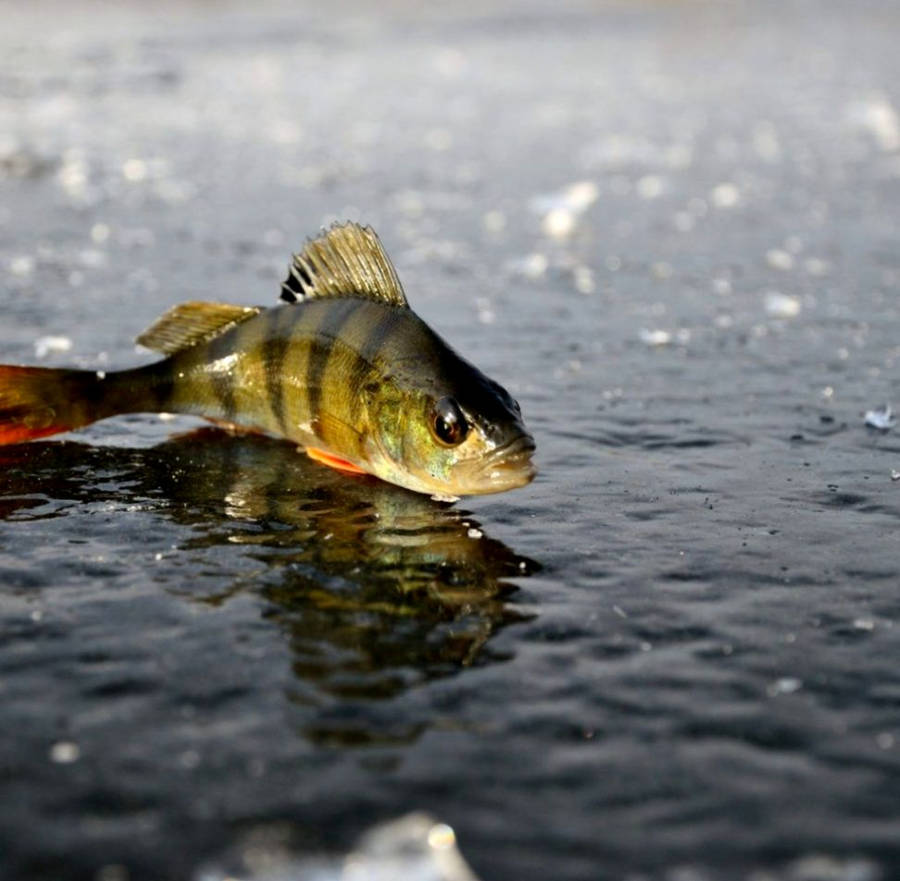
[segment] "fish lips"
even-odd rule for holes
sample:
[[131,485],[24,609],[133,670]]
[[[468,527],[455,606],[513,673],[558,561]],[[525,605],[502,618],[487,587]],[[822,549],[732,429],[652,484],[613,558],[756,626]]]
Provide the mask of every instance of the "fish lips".
[[479,476],[484,486],[477,491],[484,493],[499,492],[528,485],[534,478],[538,470],[531,460],[536,447],[533,437],[526,433],[522,433],[509,442],[493,451],[480,470]]

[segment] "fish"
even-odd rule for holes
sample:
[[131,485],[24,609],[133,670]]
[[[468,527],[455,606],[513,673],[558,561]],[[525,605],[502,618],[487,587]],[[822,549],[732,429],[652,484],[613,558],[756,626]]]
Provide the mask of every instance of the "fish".
[[118,414],[147,412],[191,414],[241,429],[273,435],[293,442],[317,462],[351,474],[369,474],[407,489],[443,499],[505,491],[527,485],[536,475],[534,437],[526,430],[519,403],[501,386],[459,355],[411,309],[395,269],[372,228],[351,222],[331,226],[294,255],[277,304],[267,307],[196,301],[175,304],[136,339],[138,343],[166,357],[147,365],[114,372],[0,365],[0,445],[19,443],[77,429]]

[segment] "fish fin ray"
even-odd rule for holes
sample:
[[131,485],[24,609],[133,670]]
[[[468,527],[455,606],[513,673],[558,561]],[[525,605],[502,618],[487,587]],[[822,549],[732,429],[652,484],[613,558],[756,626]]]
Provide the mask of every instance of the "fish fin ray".
[[346,473],[362,475],[368,473],[363,469],[356,465],[348,461],[322,450],[306,446],[305,450],[308,456],[315,461],[328,466],[332,468]]
[[349,222],[334,225],[318,237],[307,242],[302,251],[294,256],[287,278],[281,285],[281,300],[293,303],[315,298],[356,297],[370,299],[401,307],[408,307],[408,303],[395,269],[372,227]]
[[168,310],[135,340],[144,347],[169,355],[220,335],[232,327],[255,316],[261,311],[261,307],[246,307],[229,304],[195,301],[189,301],[175,306]]

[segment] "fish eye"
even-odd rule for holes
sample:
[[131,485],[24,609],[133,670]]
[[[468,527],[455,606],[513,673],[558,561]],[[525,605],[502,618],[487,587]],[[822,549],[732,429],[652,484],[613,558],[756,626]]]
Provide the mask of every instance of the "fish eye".
[[444,397],[437,401],[432,411],[430,426],[432,433],[440,444],[450,447],[456,446],[464,441],[468,433],[469,426],[463,414],[456,401],[451,397]]

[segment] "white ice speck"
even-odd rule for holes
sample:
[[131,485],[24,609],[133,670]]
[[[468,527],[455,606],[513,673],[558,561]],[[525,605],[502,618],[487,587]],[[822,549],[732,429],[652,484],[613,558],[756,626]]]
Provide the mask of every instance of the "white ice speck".
[[855,629],[865,631],[873,631],[875,627],[875,623],[873,619],[869,618],[858,618],[854,620],[853,625]]
[[801,303],[799,298],[781,293],[776,291],[770,291],[765,296],[764,305],[766,313],[771,316],[777,318],[790,318],[795,317],[801,312]]
[[672,336],[671,332],[661,329],[649,330],[651,329],[641,328],[638,335],[641,342],[649,346],[661,346],[668,345],[672,340]]
[[892,481],[896,481],[900,480],[900,471],[896,470],[897,469],[892,469],[891,472],[891,479]]
[[137,158],[130,158],[123,163],[122,168],[122,173],[126,180],[133,182],[139,182],[145,180],[148,175],[148,168],[147,164],[144,160]]
[[494,322],[496,316],[490,302],[487,298],[476,298],[476,306],[479,323],[490,324]]
[[645,175],[638,180],[636,186],[636,190],[639,197],[646,200],[654,199],[658,197],[662,194],[664,187],[662,178],[655,175]]
[[9,265],[10,271],[15,275],[22,277],[30,275],[34,271],[35,265],[35,258],[29,255],[20,255],[11,259]]
[[57,181],[72,198],[79,198],[84,197],[87,191],[88,171],[87,165],[83,157],[73,149],[65,152],[63,162],[57,174]]
[[78,255],[82,265],[93,268],[101,267],[107,263],[108,259],[106,252],[91,248],[82,250]]
[[542,277],[546,272],[549,265],[549,261],[545,254],[538,253],[533,253],[521,258],[514,260],[507,264],[508,269],[514,274],[523,276],[529,279],[536,279]]
[[188,770],[194,769],[200,764],[201,756],[196,750],[187,750],[178,755],[178,761],[181,767]]
[[50,752],[50,758],[54,763],[65,764],[69,764],[77,761],[80,756],[80,749],[78,745],[72,742],[65,741],[61,741],[52,745]]
[[68,337],[60,336],[43,336],[34,341],[34,346],[36,357],[43,358],[52,352],[64,352],[69,351],[72,347],[72,341]]
[[157,414],[159,420],[165,422],[172,421],[176,419],[176,415],[171,413],[165,412],[161,412]]
[[881,150],[888,152],[900,149],[900,116],[885,95],[873,95],[863,102],[859,109],[858,117],[863,125],[874,137]]
[[770,249],[766,254],[766,261],[770,267],[784,271],[792,270],[794,263],[794,258],[788,251],[780,249]]
[[106,371],[101,370],[97,370],[95,374],[98,380],[104,380],[106,377]]
[[502,211],[494,209],[485,213],[482,219],[483,226],[487,232],[496,234],[505,229],[507,222],[506,216]]
[[790,863],[784,876],[792,881],[880,881],[883,877],[882,871],[876,863],[864,857],[837,857],[822,853],[813,853],[799,858]]
[[714,187],[711,193],[711,199],[715,207],[720,208],[731,208],[737,205],[740,200],[740,192],[738,188],[734,183],[728,182],[723,182]]
[[586,294],[592,294],[595,290],[594,272],[589,266],[579,265],[573,269],[573,280],[575,288],[579,293]]
[[476,539],[483,537],[483,531],[477,528],[471,527],[467,531],[467,535],[469,538]]
[[890,406],[886,404],[880,407],[865,412],[864,420],[865,425],[879,430],[886,431],[893,427],[897,421],[893,417],[893,412]]
[[543,218],[541,227],[543,232],[547,235],[553,238],[564,238],[570,235],[575,227],[576,219],[575,215],[570,209],[563,207],[559,207],[551,210]]
[[895,737],[889,732],[880,732],[876,737],[876,742],[880,749],[887,750],[892,748],[895,743]]
[[111,231],[109,226],[104,223],[95,223],[91,229],[91,239],[96,244],[101,244],[105,242],[109,239]]
[[774,126],[768,122],[763,122],[755,126],[752,135],[753,146],[756,153],[760,158],[768,162],[774,162],[779,158],[781,150],[779,140]]
[[782,677],[772,683],[767,687],[767,691],[770,696],[776,696],[780,694],[791,694],[801,689],[803,684],[801,679],[793,677]]
[[554,193],[534,197],[530,203],[531,210],[542,215],[542,231],[550,237],[559,239],[566,238],[573,232],[578,219],[598,197],[599,189],[593,181],[586,180],[573,183]]
[[820,277],[827,275],[830,269],[830,264],[823,259],[810,257],[806,259],[804,263],[804,267],[807,273],[813,276]]

